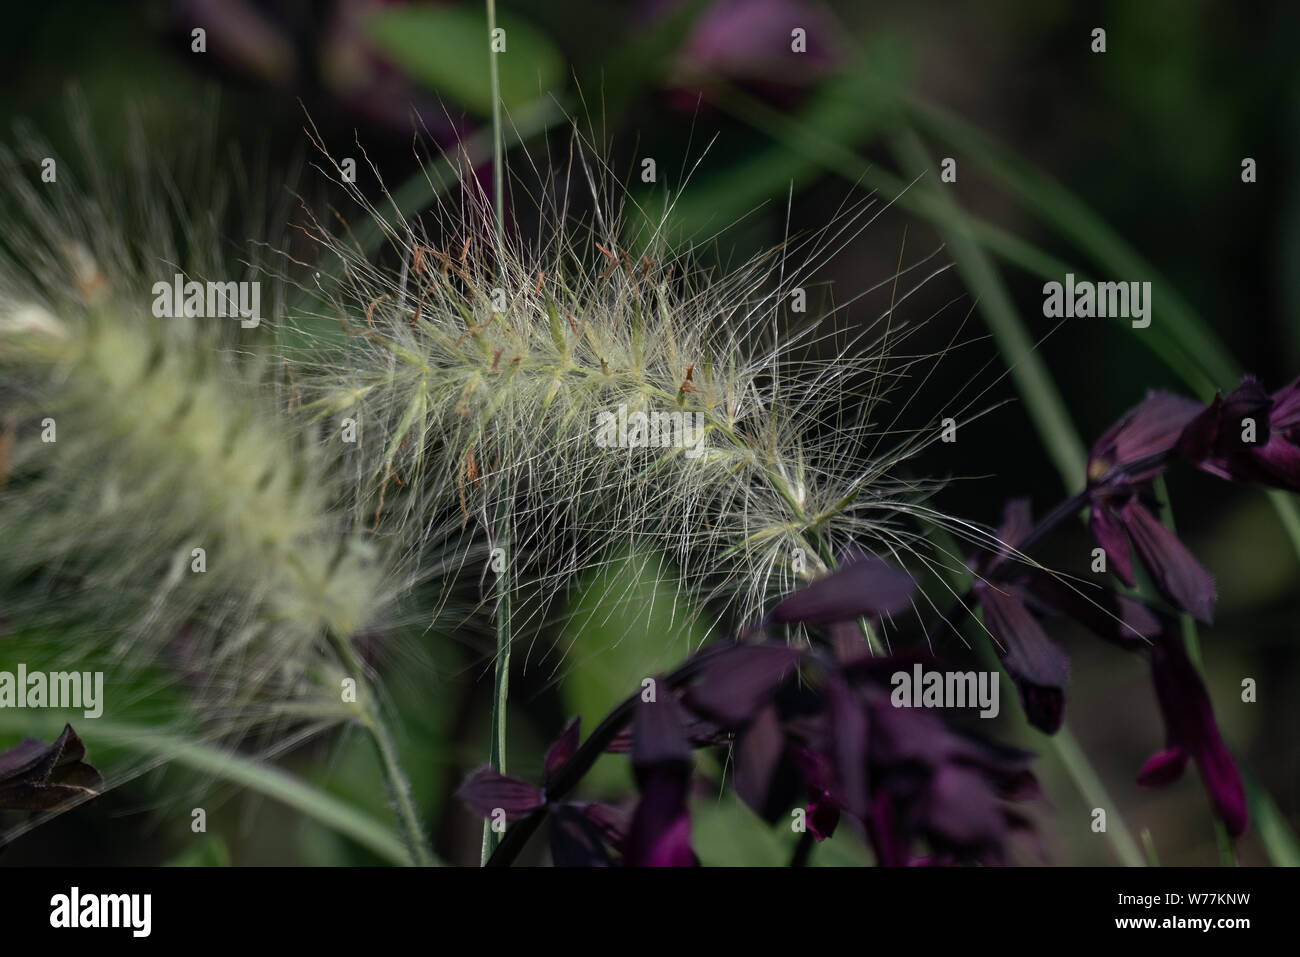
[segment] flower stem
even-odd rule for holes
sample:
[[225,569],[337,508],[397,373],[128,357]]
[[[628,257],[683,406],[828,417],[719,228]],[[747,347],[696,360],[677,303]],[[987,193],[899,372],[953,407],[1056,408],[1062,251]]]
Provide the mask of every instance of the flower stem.
[[1118,809],[1092,765],[1068,728],[1063,724],[1056,734],[1049,738],[1052,747],[1082,796],[1095,807],[1110,808],[1110,826],[1106,832],[1108,838],[1121,863],[1129,867],[1141,867],[1146,865],[1145,858],[1119,813]]
[[[511,636],[511,567],[509,522],[511,503],[509,494],[503,494],[498,503],[492,531],[492,547],[502,549],[501,571],[497,573],[495,585],[495,610],[496,648],[491,719],[490,767],[499,773],[506,772],[506,714],[508,695]],[[499,70],[496,52],[493,48],[496,20],[495,0],[486,0],[489,52],[489,77],[492,108],[493,204],[498,267],[504,279],[504,193],[502,124]],[[480,861],[485,866],[500,843],[500,835],[485,821]]]
[[[498,504],[492,543],[493,549],[502,548],[501,572],[497,573],[495,586],[496,598],[495,614],[496,638],[496,651],[491,721],[490,766],[499,773],[506,774],[506,720],[512,628],[510,530],[509,522],[510,502],[508,497],[503,497]],[[500,843],[500,835],[485,821],[483,836],[481,863],[485,865]]]
[[[527,842],[545,820],[552,804],[562,801],[577,785],[623,729],[631,720],[642,694],[639,689],[612,710],[582,743],[572,757],[556,771],[546,789],[547,803],[510,828],[485,866],[506,867],[513,862]],[[693,677],[718,653],[729,648],[729,644],[720,644],[700,651],[663,679],[662,684],[671,689],[677,689]]]
[[349,638],[330,632],[330,641],[345,670],[357,678],[359,698],[359,721],[371,738],[379,758],[387,789],[402,831],[403,840],[414,864],[418,866],[432,866],[434,862],[413,802],[408,781],[399,761],[395,744],[387,724],[383,719],[372,684],[366,676],[364,667]]
[[489,68],[490,92],[492,104],[493,182],[495,222],[498,256],[503,246],[504,236],[503,183],[503,146],[499,70],[496,53],[492,48],[496,24],[495,0],[486,0],[489,41]]

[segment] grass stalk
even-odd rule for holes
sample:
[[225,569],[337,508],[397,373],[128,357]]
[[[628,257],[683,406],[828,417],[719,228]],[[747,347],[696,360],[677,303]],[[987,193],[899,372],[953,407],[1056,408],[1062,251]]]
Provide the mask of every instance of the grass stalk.
[[358,709],[360,722],[375,746],[387,788],[408,854],[415,866],[432,866],[434,861],[412,799],[409,783],[398,759],[395,743],[387,723],[383,718],[375,691],[350,640],[331,632],[331,643],[343,666],[349,674],[355,675],[358,686]]
[[[491,719],[490,767],[499,773],[506,773],[506,729],[511,639],[511,589],[512,585],[510,543],[510,496],[508,490],[499,500],[492,533],[493,548],[503,548],[503,561],[495,579],[496,602],[494,611],[496,639]],[[492,107],[493,197],[496,244],[499,263],[504,254],[504,147],[502,132],[500,86],[497,54],[491,48],[492,36],[496,28],[495,0],[486,0],[489,41],[489,72]],[[480,862],[485,865],[499,843],[500,835],[485,821]]]
[[[506,720],[509,691],[509,676],[512,630],[512,582],[511,565],[510,504],[508,496],[503,496],[498,504],[492,546],[503,550],[503,561],[495,582],[496,603],[494,612],[496,636],[496,649],[491,717],[490,766],[499,773],[506,774]],[[481,862],[484,866],[500,842],[500,835],[485,821],[483,835]]]

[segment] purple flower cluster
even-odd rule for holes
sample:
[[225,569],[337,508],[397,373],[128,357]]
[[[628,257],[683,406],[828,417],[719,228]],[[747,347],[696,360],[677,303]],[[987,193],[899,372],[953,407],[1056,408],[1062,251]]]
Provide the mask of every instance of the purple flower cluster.
[[[733,749],[736,793],[769,823],[786,820],[801,802],[806,830],[818,842],[830,836],[846,818],[867,837],[882,865],[1005,861],[1009,836],[1029,828],[1028,820],[1011,805],[1036,793],[1027,753],[990,744],[953,729],[937,714],[894,707],[890,702],[889,675],[912,664],[912,659],[868,656],[860,639],[858,656],[835,656],[820,647],[802,649],[769,641],[742,642],[700,653],[687,683],[658,679],[656,693],[639,697],[632,715],[631,739],[612,738],[608,750],[629,750],[640,797],[629,817],[604,804],[570,804],[542,789],[483,768],[473,773],[458,792],[463,801],[487,819],[495,813],[511,821],[542,811],[549,817],[552,858],[560,864],[683,866],[699,863],[691,846],[689,808],[694,748],[729,742]],[[791,595],[775,608],[767,621],[833,628],[898,609],[910,599],[913,583],[908,575],[874,558],[858,555],[837,571]],[[576,751],[576,724],[547,753],[545,775],[551,781]]]
[[[1217,477],[1300,492],[1300,379],[1270,396],[1249,376],[1236,390],[1207,404],[1157,391],[1124,415],[1096,441],[1088,458],[1088,486],[1080,504],[1090,507],[1089,529],[1116,578],[1130,589],[1136,585],[1134,554],[1157,592],[1173,609],[1210,624],[1216,597],[1214,578],[1157,515],[1152,482],[1174,463],[1181,460]],[[971,562],[978,581],[973,589],[1006,667],[1015,680],[1029,721],[1042,730],[1052,733],[1061,725],[1069,664],[1063,651],[1047,637],[1039,621],[1053,615],[1068,615],[1105,638],[1149,654],[1153,681],[1167,730],[1167,747],[1145,763],[1137,780],[1148,786],[1174,781],[1191,760],[1197,764],[1214,808],[1233,837],[1241,835],[1249,825],[1245,793],[1236,765],[1221,738],[1206,689],[1187,652],[1173,616],[1110,588],[1080,590],[1039,569],[1007,560],[1032,532],[1027,501],[1010,502],[998,532],[1000,551],[980,554]]]

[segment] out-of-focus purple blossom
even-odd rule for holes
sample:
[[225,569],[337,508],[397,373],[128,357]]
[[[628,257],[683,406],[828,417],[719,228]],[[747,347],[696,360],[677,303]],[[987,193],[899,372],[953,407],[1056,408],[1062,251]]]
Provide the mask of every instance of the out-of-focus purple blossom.
[[[677,53],[668,82],[672,104],[684,110],[695,110],[700,93],[706,97],[718,83],[733,84],[762,95],[767,103],[792,103],[801,91],[832,73],[843,58],[836,38],[841,28],[826,10],[800,0],[714,0],[698,15]],[[682,6],[681,0],[662,0],[649,5],[653,18],[670,16]],[[795,30],[804,31],[796,42]]]
[[725,727],[738,727],[754,717],[771,696],[774,690],[799,662],[802,653],[797,649],[782,645],[738,644],[710,661],[695,684],[687,692],[687,699],[692,708],[717,720]]
[[1247,830],[1249,819],[1245,790],[1237,768],[1221,737],[1208,694],[1194,666],[1187,656],[1179,636],[1168,628],[1155,643],[1151,656],[1152,677],[1166,728],[1166,748],[1149,758],[1138,775],[1139,783],[1149,786],[1165,785],[1181,776],[1189,760],[1195,761],[1214,808],[1232,837],[1238,837]]
[[789,649],[782,645],[741,645],[712,659],[684,700],[746,702],[728,712],[736,724],[737,743],[733,752],[737,792],[763,819],[773,822],[784,817],[795,794],[806,794],[805,823],[819,842],[833,834],[845,815],[863,829],[882,865],[910,865],[919,846],[935,851],[936,861],[997,863],[1005,860],[1009,835],[1025,827],[1024,819],[1006,803],[1022,799],[1034,791],[1026,753],[990,746],[952,730],[937,713],[893,707],[887,677],[912,659],[864,657],[846,664],[812,652],[804,653],[804,669],[786,668],[756,668],[755,662],[788,662]]
[[641,699],[634,719],[632,761],[640,798],[633,814],[624,848],[624,863],[629,866],[693,866],[699,863],[690,843],[690,822],[688,802],[692,769],[691,746],[683,727],[683,721],[675,698],[666,694],[653,700]]
[[301,67],[298,51],[285,24],[276,22],[275,4],[251,2],[247,0],[183,0],[176,5],[175,20],[187,30],[197,27],[206,30],[208,52],[232,69],[252,76],[274,87],[289,88]]
[[833,835],[840,821],[843,799],[834,794],[835,784],[830,763],[824,755],[805,747],[797,748],[796,754],[799,768],[803,775],[808,795],[808,802],[805,808],[807,827],[817,841],[821,842]]
[[335,0],[324,13],[308,14],[298,5],[268,0],[178,0],[172,21],[187,33],[192,27],[202,27],[207,33],[208,52],[230,70],[254,80],[288,97],[301,97],[313,111],[323,100],[330,113],[346,111],[372,128],[409,138],[414,120],[440,144],[454,144],[467,132],[448,117],[444,109],[373,46],[365,35],[363,20],[373,11],[409,0]]
[[827,625],[854,620],[861,617],[872,618],[894,613],[908,607],[916,584],[909,574],[875,557],[862,553],[854,553],[846,558],[837,570],[798,590],[777,605],[769,616],[769,620],[778,623],[800,623],[812,625]]
[[1226,396],[1218,396],[1186,427],[1178,441],[1178,452],[1208,473],[1233,481],[1254,482],[1291,491],[1300,491],[1300,379],[1295,380],[1270,397],[1253,377],[1246,376],[1238,388]]

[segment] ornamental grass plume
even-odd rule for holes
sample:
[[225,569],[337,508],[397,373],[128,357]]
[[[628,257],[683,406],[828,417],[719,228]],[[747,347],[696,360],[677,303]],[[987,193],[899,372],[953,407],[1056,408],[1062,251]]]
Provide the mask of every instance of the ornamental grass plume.
[[[416,585],[440,574],[435,561],[418,568],[355,522],[337,450],[294,405],[260,323],[272,323],[283,302],[277,280],[259,265],[260,251],[278,240],[276,205],[255,185],[233,196],[213,170],[211,145],[201,137],[186,155],[161,160],[133,122],[128,177],[111,182],[97,162],[92,132],[74,103],[84,182],[31,131],[20,131],[25,156],[0,149],[6,228],[0,251],[0,416],[4,429],[0,487],[0,600],[8,633],[37,636],[44,667],[104,668],[112,674],[104,714],[118,720],[131,702],[159,698],[170,731],[232,749],[253,734],[267,751],[355,718],[373,737],[410,856],[417,863],[431,859],[360,646],[407,622],[401,602]],[[260,237],[229,256],[223,237],[234,219]],[[47,175],[38,186],[28,179],[33,167]]]
[[[939,435],[937,429],[891,434],[887,398],[917,360],[901,358],[886,372],[889,352],[915,331],[887,313],[855,334],[836,327],[842,305],[803,315],[814,274],[842,244],[870,225],[882,205],[872,198],[854,204],[829,226],[723,272],[707,270],[668,248],[670,202],[659,218],[612,199],[606,171],[589,161],[575,133],[566,166],[544,169],[533,193],[518,185],[516,195],[539,195],[540,235],[529,241],[513,230],[494,237],[490,203],[468,174],[420,221],[403,216],[391,196],[372,204],[326,151],[323,168],[356,203],[363,222],[383,234],[384,255],[375,257],[352,235],[336,236],[320,222],[315,230],[325,255],[309,290],[321,330],[290,358],[307,408],[336,430],[352,422],[360,432],[357,498],[374,525],[418,541],[422,528],[441,529],[450,521],[492,530],[502,514],[509,518],[511,575],[555,596],[630,540],[650,548],[684,571],[682,600],[719,609],[725,629],[753,618],[777,596],[832,567],[836,553],[866,541],[883,554],[925,553],[920,561],[935,562],[917,520],[949,522],[924,503],[939,483],[902,476],[899,466]],[[936,271],[926,258],[872,289],[896,285],[896,303]],[[454,177],[470,165],[448,156]],[[432,183],[443,171],[431,162],[424,171]]]

